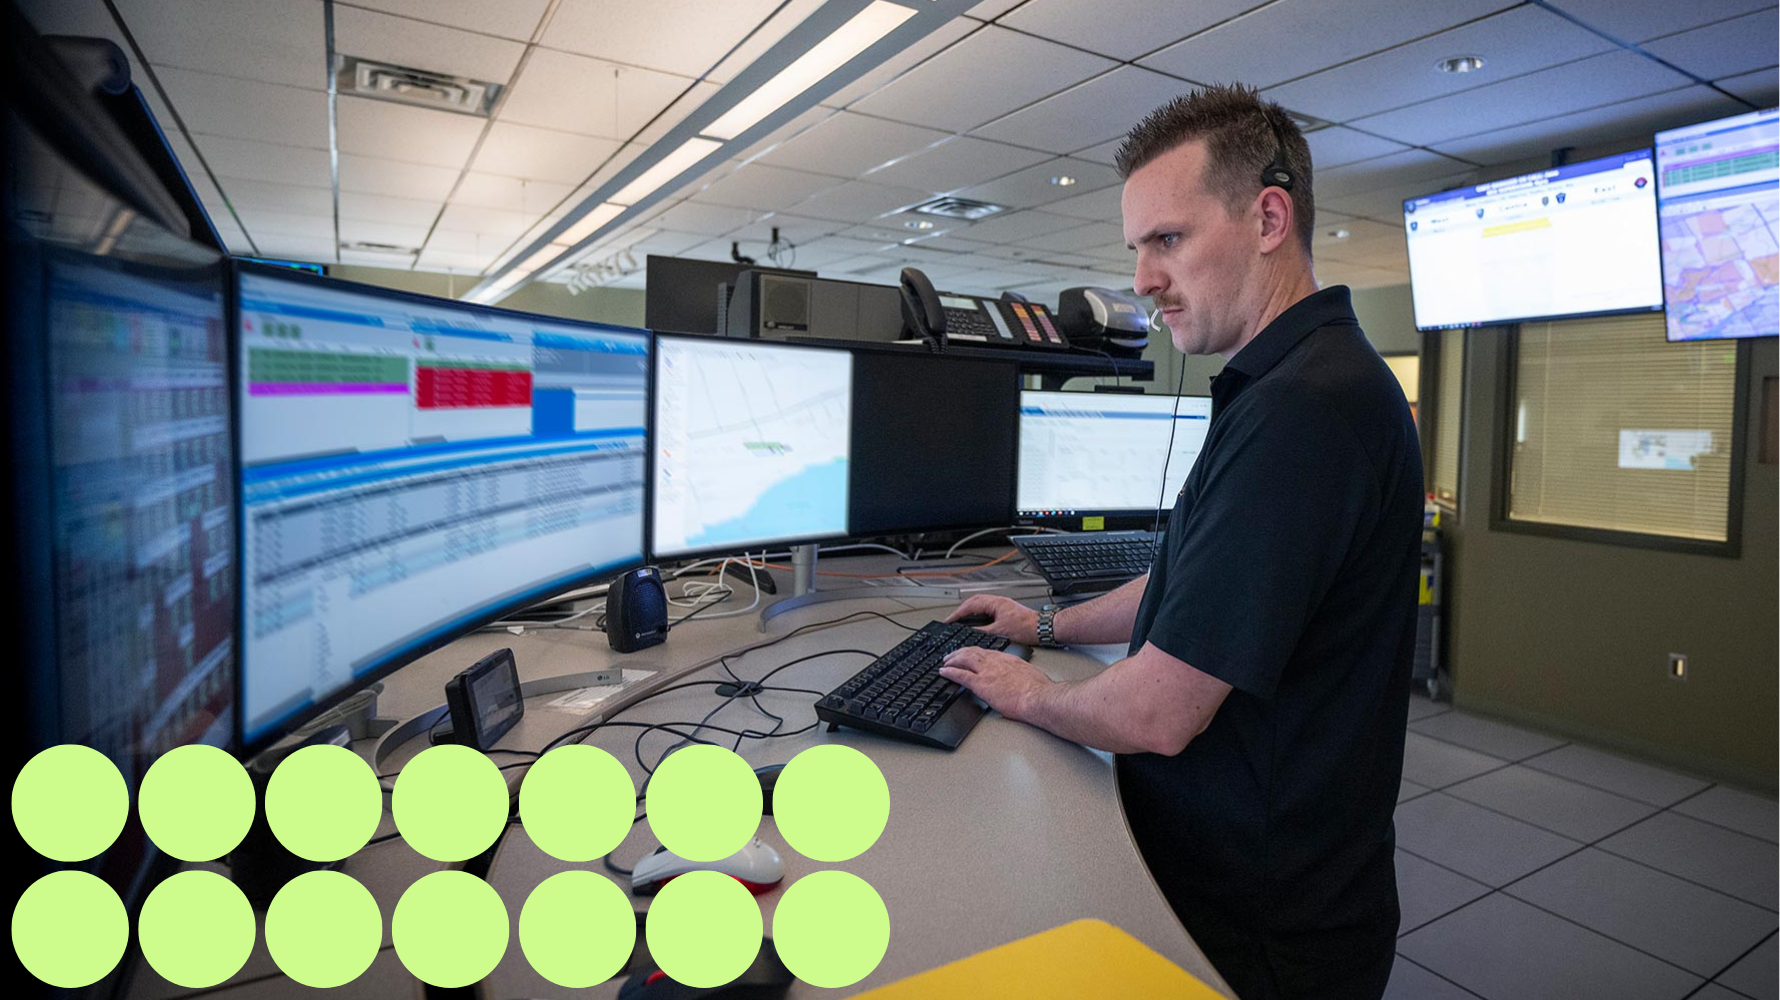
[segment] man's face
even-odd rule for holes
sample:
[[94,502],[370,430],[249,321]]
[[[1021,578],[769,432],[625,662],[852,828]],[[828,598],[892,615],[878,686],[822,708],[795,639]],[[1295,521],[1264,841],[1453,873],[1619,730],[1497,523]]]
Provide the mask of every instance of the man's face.
[[1251,273],[1260,262],[1258,215],[1246,209],[1232,214],[1221,197],[1207,189],[1204,180],[1207,153],[1204,140],[1191,140],[1161,155],[1129,175],[1122,193],[1123,228],[1128,244],[1136,250],[1135,291],[1154,300],[1178,350],[1193,356],[1232,351],[1245,332],[1243,303]]

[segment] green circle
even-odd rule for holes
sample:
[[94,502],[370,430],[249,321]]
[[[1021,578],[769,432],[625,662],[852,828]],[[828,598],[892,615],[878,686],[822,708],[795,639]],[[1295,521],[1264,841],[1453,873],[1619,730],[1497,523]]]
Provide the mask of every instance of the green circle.
[[500,771],[486,755],[461,744],[439,744],[420,753],[401,769],[392,796],[392,814],[402,837],[416,852],[436,861],[457,862],[476,856],[493,844],[507,822],[511,795]]
[[592,746],[576,744],[553,749],[528,768],[521,785],[519,803],[525,832],[540,849],[562,861],[580,863],[599,858],[618,846],[632,827],[637,793],[627,770],[611,754]]
[[663,886],[647,912],[646,937],[651,957],[667,976],[682,984],[697,988],[711,988],[730,983],[750,966],[758,955],[763,936],[760,909],[744,885],[730,876],[712,871],[693,871],[674,878]]
[[623,891],[614,882],[588,871],[573,870],[556,874],[538,885],[524,903],[519,923],[520,946],[533,969],[552,983],[565,988],[586,988],[606,981],[623,969],[635,944],[636,928],[634,912]]
[[229,853],[244,837],[252,823],[256,807],[255,793],[245,770],[233,756],[218,747],[196,744],[176,748],[158,758],[143,778],[138,795],[138,809],[145,831],[158,848],[175,858],[189,862],[210,861]]
[[129,922],[120,898],[103,880],[86,872],[69,870],[50,873],[30,885],[16,903],[12,920],[12,938],[15,950],[27,971],[51,986],[70,989],[91,985],[113,971],[123,954],[129,937]]
[[64,744],[44,749],[29,760],[14,781],[11,804],[15,825],[28,845],[40,855],[63,863],[89,860],[109,848],[121,832],[129,811],[129,792],[115,765],[99,751],[77,744]]
[[872,886],[860,877],[844,871],[819,871],[803,877],[788,887],[779,902],[773,918],[773,938],[779,957],[796,977],[818,987],[837,988],[855,984],[875,970],[888,950],[890,926],[886,905]]
[[244,895],[230,880],[215,872],[195,870],[174,874],[155,888],[147,897],[138,918],[138,939],[145,959],[162,977],[183,988],[202,989],[220,984],[240,971],[251,953],[257,932],[253,911]]
[[429,874],[408,887],[397,904],[391,926],[395,952],[409,972],[422,981],[440,988],[462,987],[482,980],[497,966],[506,951],[509,934],[508,914],[497,892],[487,882],[467,872],[452,870]]
[[311,861],[326,862],[343,859],[363,847],[374,833],[382,813],[382,793],[376,777],[367,763],[351,750],[333,744],[319,744],[297,750],[278,764],[267,787],[265,805],[267,822],[280,844],[297,856]]
[[703,744],[686,747],[670,755],[655,771],[647,786],[646,807],[651,831],[671,851],[689,860],[707,862],[725,858],[740,850],[757,831],[762,814],[763,799],[758,778],[743,759],[725,747]]
[[383,944],[383,920],[375,900],[363,885],[341,872],[323,870],[305,873],[285,884],[275,896],[265,915],[266,946],[277,967],[289,978],[311,988],[332,988],[355,980],[368,968]]
[[863,752],[843,744],[823,744],[801,751],[784,768],[774,788],[774,816],[777,827],[790,847],[815,860],[832,863],[850,860],[871,847],[886,829],[891,805],[888,786],[879,768]]

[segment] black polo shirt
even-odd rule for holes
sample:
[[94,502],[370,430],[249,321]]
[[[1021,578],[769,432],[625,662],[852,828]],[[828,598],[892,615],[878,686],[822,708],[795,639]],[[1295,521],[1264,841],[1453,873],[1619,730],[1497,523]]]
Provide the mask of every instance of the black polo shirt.
[[1355,320],[1346,286],[1317,291],[1280,314],[1212,380],[1213,411],[1205,444],[1177,500],[1136,618],[1130,650],[1151,644],[1234,688],[1205,730],[1179,756],[1120,755],[1120,792],[1137,844],[1170,902],[1196,936],[1229,932],[1290,942],[1363,932],[1367,940],[1397,927],[1393,813],[1401,772],[1415,624],[1423,484],[1417,435],[1404,393]]

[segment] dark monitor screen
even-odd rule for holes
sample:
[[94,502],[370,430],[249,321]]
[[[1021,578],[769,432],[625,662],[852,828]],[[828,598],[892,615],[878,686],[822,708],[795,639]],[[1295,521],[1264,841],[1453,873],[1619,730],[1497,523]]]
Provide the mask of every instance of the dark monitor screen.
[[645,264],[645,326],[653,331],[675,333],[720,334],[724,332],[721,320],[724,308],[740,274],[749,270],[814,277],[816,272],[781,269],[727,261],[710,261],[648,254]]
[[894,532],[971,528],[1010,524],[1012,520],[1020,385],[1015,362],[861,350],[855,352],[849,535],[861,536]]

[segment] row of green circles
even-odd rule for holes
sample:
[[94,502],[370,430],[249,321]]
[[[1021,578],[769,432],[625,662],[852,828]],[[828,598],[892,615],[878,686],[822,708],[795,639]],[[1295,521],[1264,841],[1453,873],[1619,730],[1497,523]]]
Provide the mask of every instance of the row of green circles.
[[[509,915],[497,892],[480,878],[458,870],[425,875],[405,891],[394,910],[389,933],[398,958],[415,978],[444,989],[470,985],[491,974],[509,947]],[[265,915],[266,947],[284,975],[313,989],[338,987],[362,976],[383,946],[383,918],[368,890],[345,873],[319,870],[296,877],[279,891]],[[211,871],[186,871],[162,881],[145,901],[137,930],[145,961],[170,983],[193,990],[217,986],[241,970],[255,945],[255,920],[248,902],[234,883]],[[636,928],[631,905],[617,885],[591,871],[573,870],[552,876],[531,890],[518,921],[521,949],[533,970],[565,989],[602,984],[623,969],[634,947]],[[851,873],[830,870],[805,875],[786,889],[773,915],[773,936],[778,955],[795,976],[814,985],[833,988],[855,984],[877,967],[888,948],[889,918],[881,898],[869,884]],[[84,872],[62,870],[32,883],[15,907],[12,930],[15,949],[27,971],[51,986],[80,989],[105,977],[122,960],[129,922],[119,897],[102,880]],[[691,987],[715,987],[732,981],[753,963],[763,940],[763,920],[757,903],[739,881],[703,870],[678,877],[663,887],[648,912],[646,936],[651,956],[668,976]]]

